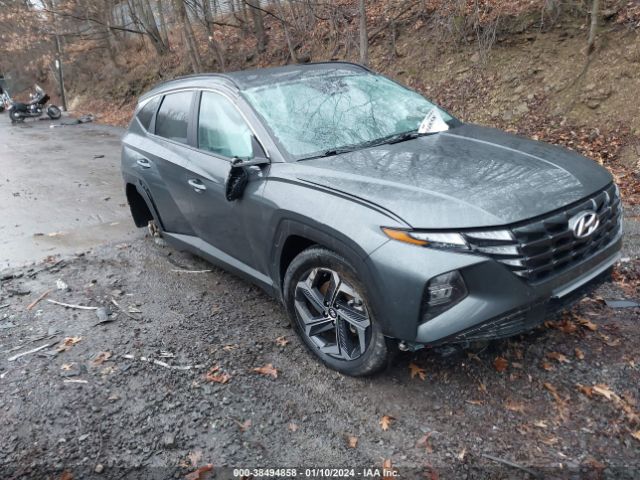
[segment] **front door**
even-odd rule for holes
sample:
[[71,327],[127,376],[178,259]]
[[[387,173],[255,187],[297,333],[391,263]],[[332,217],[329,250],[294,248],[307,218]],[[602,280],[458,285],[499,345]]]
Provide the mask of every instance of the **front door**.
[[249,167],[249,181],[241,200],[228,201],[225,195],[226,181],[231,168],[233,157],[248,158],[252,157],[252,131],[232,101],[222,94],[204,90],[201,95],[198,114],[196,146],[197,150],[190,153],[190,169],[188,182],[191,196],[190,223],[199,237],[210,245],[236,260],[257,273],[267,274],[258,264],[257,257],[254,252],[260,247],[259,240],[248,232],[254,230],[252,223],[261,221],[260,214],[262,210],[262,192],[266,177],[266,168]]

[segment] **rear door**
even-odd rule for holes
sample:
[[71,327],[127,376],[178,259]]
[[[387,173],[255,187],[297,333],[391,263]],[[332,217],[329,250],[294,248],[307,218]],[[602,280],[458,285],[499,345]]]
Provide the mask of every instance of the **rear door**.
[[215,248],[244,264],[257,273],[267,273],[259,266],[256,252],[265,245],[251,233],[251,226],[262,220],[263,205],[262,192],[269,167],[249,167],[249,182],[240,200],[228,201],[225,196],[226,181],[231,168],[233,157],[248,158],[252,157],[252,130],[230,96],[219,92],[206,90],[201,93],[196,110],[195,120],[197,126],[194,144],[195,149],[190,153],[191,167],[188,180],[191,205],[189,220],[198,236]]
[[155,117],[155,121],[151,122],[149,139],[143,156],[139,159],[137,168],[149,173],[145,176],[164,229],[169,232],[185,234],[193,234],[193,230],[185,215],[190,207],[188,195],[187,183],[189,168],[188,154],[189,148],[187,147],[193,126],[191,122],[195,91],[187,90],[168,93],[163,96]]

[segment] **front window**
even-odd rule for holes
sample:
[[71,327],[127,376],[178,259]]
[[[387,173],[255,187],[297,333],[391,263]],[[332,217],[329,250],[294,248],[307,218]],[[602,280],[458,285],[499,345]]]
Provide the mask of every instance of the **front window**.
[[198,148],[229,158],[252,158],[252,133],[236,108],[231,102],[221,95],[212,92],[204,91],[202,95],[199,114],[198,141]]
[[438,110],[444,121],[453,126],[455,121],[450,115],[439,109],[420,95],[382,76],[371,74],[361,74],[332,72],[326,75],[303,76],[295,80],[247,89],[242,93],[262,117],[275,138],[286,152],[296,160],[321,155],[326,152],[346,147],[354,147],[396,134],[417,131],[423,119],[434,108]]

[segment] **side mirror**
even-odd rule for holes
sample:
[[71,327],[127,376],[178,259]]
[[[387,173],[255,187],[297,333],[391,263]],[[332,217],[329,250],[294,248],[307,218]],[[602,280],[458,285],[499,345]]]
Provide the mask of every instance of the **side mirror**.
[[240,200],[249,180],[249,175],[247,167],[265,165],[271,163],[256,137],[253,134],[251,138],[252,154],[252,159],[244,159],[237,157],[232,160],[230,171],[226,181],[225,190],[225,196],[228,201]]

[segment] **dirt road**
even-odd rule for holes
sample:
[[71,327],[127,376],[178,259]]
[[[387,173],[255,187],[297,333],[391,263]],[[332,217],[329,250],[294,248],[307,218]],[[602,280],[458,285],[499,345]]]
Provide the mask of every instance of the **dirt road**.
[[89,124],[60,127],[60,122],[40,121],[29,121],[13,127],[6,115],[0,115],[0,166],[0,204],[2,211],[0,222],[0,268],[10,267],[41,260],[50,255],[74,253],[101,243],[124,238],[133,233],[120,176],[117,172],[120,160],[120,138],[123,129]]
[[[203,478],[210,463],[217,478],[241,478],[233,469],[299,467],[296,477],[304,478],[306,467],[356,468],[353,478],[361,478],[365,468],[395,467],[400,478],[527,478],[532,471],[559,478],[637,478],[640,473],[639,308],[612,309],[604,299],[637,299],[640,262],[636,256],[627,257],[616,272],[616,281],[533,334],[467,351],[428,351],[399,355],[387,371],[369,380],[348,378],[318,365],[295,338],[281,307],[255,287],[188,254],[178,252],[138,232],[130,233],[117,167],[117,138],[94,127],[44,128],[40,125],[9,130],[1,123],[0,138],[7,145],[0,155],[7,182],[0,187],[2,256],[11,266],[0,270],[0,471],[2,479],[122,478],[133,479]],[[101,233],[77,246],[75,240],[50,251],[28,236],[38,232],[85,232],[88,227]],[[638,249],[637,212],[628,212],[626,257]],[[42,158],[10,156],[27,142]],[[253,370],[268,365],[277,371],[277,378]],[[57,164],[44,164],[46,150],[54,152]],[[57,179],[46,185],[39,165]],[[79,228],[68,228],[77,216]],[[22,261],[37,262],[31,266],[19,266]],[[77,306],[72,309],[48,300]],[[61,253],[42,263],[42,257]],[[117,221],[123,229],[109,229]]]

